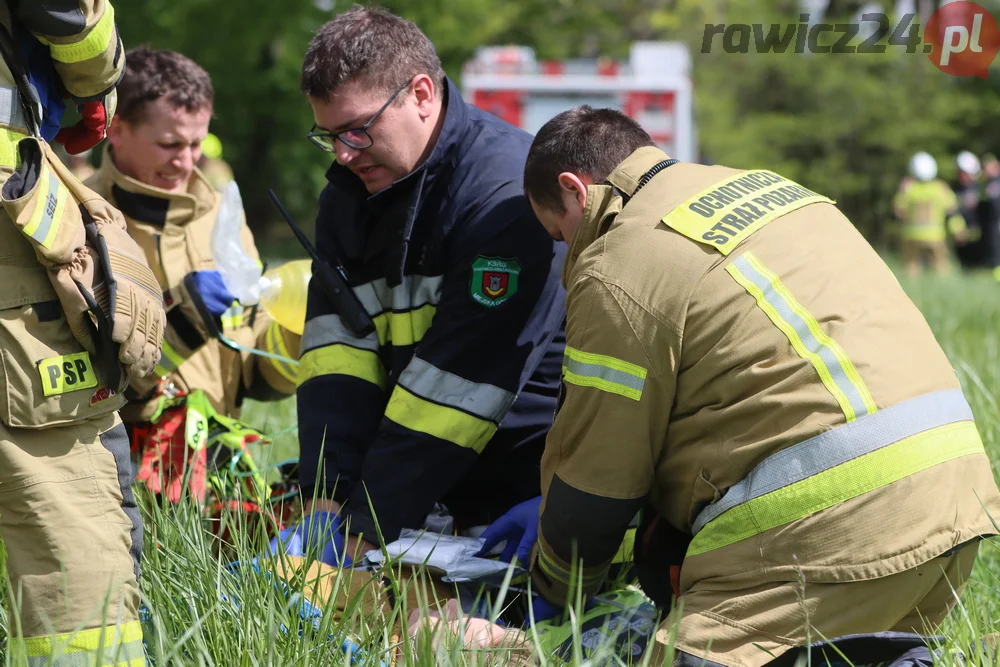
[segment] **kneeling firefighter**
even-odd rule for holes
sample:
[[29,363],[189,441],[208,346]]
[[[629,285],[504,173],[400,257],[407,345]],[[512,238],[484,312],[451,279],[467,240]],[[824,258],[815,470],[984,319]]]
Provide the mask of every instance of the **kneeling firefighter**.
[[[45,141],[54,136],[75,154],[101,141],[114,110],[115,88],[124,67],[124,54],[109,3],[84,0],[66,3],[0,2],[0,45],[4,56],[0,69],[0,176],[3,211],[0,215],[0,355],[0,530],[7,554],[6,566],[11,585],[8,658],[18,664],[92,664],[101,655],[103,665],[144,665],[138,584],[142,535],[139,515],[131,488],[127,436],[118,415],[128,382],[150,373],[158,362],[165,315],[155,279],[136,244],[126,235],[123,216],[97,194],[82,185],[58,159]],[[57,134],[63,95],[80,105],[82,122]]]
[[559,114],[537,132],[525,166],[525,189],[543,227],[569,244],[563,277],[567,290],[567,340],[560,407],[543,456],[540,513],[516,508],[489,530],[496,532],[519,520],[526,533],[537,528],[537,543],[529,559],[535,588],[556,608],[597,591],[631,519],[642,512],[636,547],[640,584],[669,613],[656,635],[652,665],[672,648],[681,664],[759,667],[809,639],[886,632],[920,633],[943,622],[972,571],[981,538],[998,533],[992,519],[1000,517],[1000,494],[970,409],[953,370],[924,319],[877,254],[829,199],[770,171],[689,164],[668,158],[635,122],[615,111],[582,107]]

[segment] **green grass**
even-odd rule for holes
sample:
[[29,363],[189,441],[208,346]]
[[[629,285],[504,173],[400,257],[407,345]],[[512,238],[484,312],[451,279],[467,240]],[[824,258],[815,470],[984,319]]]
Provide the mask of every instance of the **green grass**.
[[[143,566],[142,593],[150,617],[145,627],[152,665],[345,665],[349,663],[340,648],[346,638],[360,646],[368,664],[388,659],[394,644],[379,631],[406,619],[399,603],[381,617],[365,609],[360,598],[348,600],[337,619],[329,608],[318,626],[300,620],[296,599],[254,570],[249,560],[262,550],[265,540],[261,525],[247,526],[242,515],[228,517],[234,524],[234,540],[221,555],[205,521],[191,504],[163,508],[147,503],[145,509],[146,541]],[[951,360],[976,415],[977,424],[993,460],[995,475],[1000,467],[1000,286],[986,275],[958,275],[945,279],[929,277],[901,283],[924,313]],[[1000,551],[994,543],[985,543],[965,597],[942,629],[951,649],[965,649],[978,637],[1000,630]],[[294,399],[275,404],[246,404],[243,416],[256,427],[277,435],[274,444],[255,452],[263,464],[277,462],[295,454]],[[503,664],[508,656],[505,652],[464,652],[454,639],[436,648],[403,642],[406,664]],[[231,573],[226,566],[237,557],[245,564]],[[15,656],[7,656],[3,665],[20,665]],[[951,658],[941,660],[942,665],[955,664]],[[870,600],[859,600],[859,604],[878,604]],[[338,593],[330,599],[344,599]],[[6,616],[0,626],[7,628]]]

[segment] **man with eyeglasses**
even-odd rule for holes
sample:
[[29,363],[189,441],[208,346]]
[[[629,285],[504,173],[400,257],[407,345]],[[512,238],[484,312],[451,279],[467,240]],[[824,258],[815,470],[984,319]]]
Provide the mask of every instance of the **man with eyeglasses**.
[[355,332],[313,280],[310,290],[299,371],[298,408],[301,483],[306,500],[306,518],[280,537],[289,553],[302,554],[320,536],[326,563],[349,564],[381,539],[393,542],[404,528],[420,528],[437,502],[447,506],[459,530],[486,525],[516,504],[539,495],[540,457],[556,405],[563,350],[564,294],[559,282],[563,253],[542,230],[523,195],[520,179],[531,138],[528,134],[466,103],[443,71],[432,44],[416,25],[379,8],[356,8],[323,25],[307,50],[301,84],[313,109],[315,124],[307,138],[334,157],[321,198],[315,233],[320,256],[343,268],[355,295],[374,321],[373,333]]

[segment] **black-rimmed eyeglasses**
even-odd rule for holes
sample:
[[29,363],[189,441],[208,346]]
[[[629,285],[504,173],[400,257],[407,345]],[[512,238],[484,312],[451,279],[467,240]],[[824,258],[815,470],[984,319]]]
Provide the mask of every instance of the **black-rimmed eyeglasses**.
[[306,136],[317,147],[327,152],[334,152],[336,140],[339,140],[347,146],[357,150],[365,149],[371,147],[374,142],[368,131],[368,129],[390,105],[401,92],[409,86],[410,82],[408,81],[395,91],[380,109],[361,127],[349,129],[336,133],[324,131],[315,124]]

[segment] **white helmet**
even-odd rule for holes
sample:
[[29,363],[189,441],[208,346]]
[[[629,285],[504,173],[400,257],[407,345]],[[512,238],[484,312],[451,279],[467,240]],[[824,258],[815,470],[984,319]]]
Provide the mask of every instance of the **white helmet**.
[[915,154],[911,159],[909,165],[909,170],[910,174],[920,181],[931,181],[937,176],[937,164],[935,159],[928,153],[922,151]]
[[956,162],[959,169],[973,177],[979,176],[981,169],[981,164],[979,159],[974,154],[969,151],[962,151],[957,155]]

